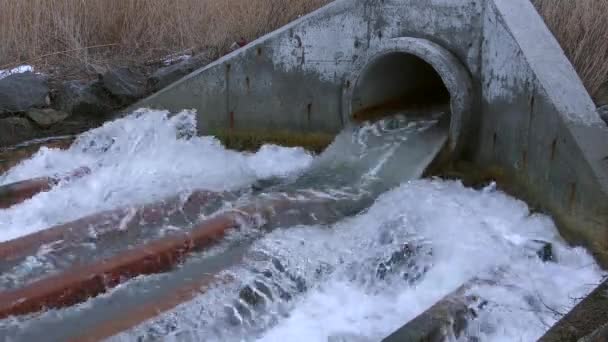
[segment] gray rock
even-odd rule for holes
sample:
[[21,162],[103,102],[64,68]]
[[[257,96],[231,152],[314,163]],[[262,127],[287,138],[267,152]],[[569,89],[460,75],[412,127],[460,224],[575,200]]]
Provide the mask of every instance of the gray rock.
[[603,106],[599,108],[598,107],[598,112],[600,116],[607,125],[608,123],[608,104]]
[[148,78],[148,85],[151,90],[156,91],[161,89],[175,82],[189,74],[198,68],[207,64],[212,60],[205,54],[201,54],[170,66],[164,67],[159,69]]
[[0,146],[9,146],[14,145],[33,138],[36,136],[36,132],[35,128],[26,118],[18,117],[10,117],[8,118],[0,119]]
[[57,92],[54,107],[62,111],[72,115],[97,116],[103,116],[112,112],[112,101],[109,97],[103,90],[99,82],[68,81],[62,84],[61,88]]
[[524,249],[529,253],[531,257],[538,257],[541,261],[546,262],[555,262],[556,258],[553,249],[553,245],[549,242],[541,240],[529,240],[524,245]]
[[47,107],[50,103],[49,95],[50,91],[46,77],[29,72],[14,74],[0,80],[0,112],[9,112],[7,113],[23,112],[33,108],[40,108]]
[[51,108],[39,109],[35,108],[26,112],[26,116],[28,117],[39,126],[43,128],[47,128],[64,120],[70,115],[66,113],[61,111],[55,110]]
[[128,68],[122,67],[109,70],[101,77],[103,87],[107,90],[110,95],[119,101],[121,105],[127,105],[145,96],[147,92],[146,85],[146,79],[144,75]]

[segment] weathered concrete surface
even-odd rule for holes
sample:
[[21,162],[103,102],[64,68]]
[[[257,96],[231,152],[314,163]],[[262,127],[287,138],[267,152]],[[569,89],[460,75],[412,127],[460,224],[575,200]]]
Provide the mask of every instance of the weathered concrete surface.
[[484,22],[484,41],[482,47],[482,106],[479,118],[479,139],[474,148],[474,161],[483,166],[498,166],[512,182],[513,191],[553,215],[563,234],[573,242],[584,243],[593,251],[604,266],[608,265],[608,166],[608,128],[599,117],[592,101],[573,68],[529,1],[523,0],[496,0],[488,2]]
[[133,106],[161,108],[174,111],[193,108],[198,110],[201,134],[221,130],[282,130],[336,133],[359,111],[398,101],[417,103],[421,98],[448,90],[452,112],[450,143],[452,157],[468,160],[483,168],[498,170],[507,179],[506,188],[553,215],[564,235],[574,242],[587,245],[604,265],[608,266],[608,149],[608,131],[578,76],[549,30],[528,0],[339,0],[288,25],[205,67]]
[[452,53],[467,69],[478,71],[480,67],[479,60],[482,18],[481,13],[482,4],[478,1],[435,0],[436,6],[429,6],[427,2],[412,0],[387,0],[383,1],[349,0],[334,2],[322,9],[300,19],[193,73],[184,79],[140,102],[135,107],[147,106],[173,110],[192,108],[198,109],[201,132],[224,128],[245,129],[288,129],[298,131],[338,132],[344,126],[344,118],[342,114],[343,94],[355,64],[369,57],[367,52],[390,38],[411,36],[428,38]]

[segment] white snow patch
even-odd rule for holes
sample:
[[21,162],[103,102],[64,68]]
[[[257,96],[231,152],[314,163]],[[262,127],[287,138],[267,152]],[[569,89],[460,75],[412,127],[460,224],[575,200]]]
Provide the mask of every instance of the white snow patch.
[[10,69],[6,69],[0,70],[0,79],[2,79],[11,75],[21,73],[29,72],[33,72],[34,68],[30,65],[23,65]]

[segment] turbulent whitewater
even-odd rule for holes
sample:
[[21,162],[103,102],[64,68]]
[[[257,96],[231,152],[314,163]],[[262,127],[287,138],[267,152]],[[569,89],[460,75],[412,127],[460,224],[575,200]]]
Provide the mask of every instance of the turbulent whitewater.
[[[224,254],[238,240],[246,260],[222,272],[231,282],[219,284],[187,303],[110,340],[124,341],[379,341],[472,278],[485,279],[467,290],[484,301],[484,307],[468,326],[463,340],[478,338],[482,341],[535,341],[605,275],[584,249],[570,247],[561,239],[551,218],[530,211],[526,204],[497,190],[493,183],[482,189],[467,188],[459,182],[436,179],[415,180],[423,171],[414,163],[428,163],[424,156],[438,152],[430,147],[443,143],[441,114],[424,120],[399,117],[345,129],[323,155],[314,157],[303,150],[267,145],[256,153],[242,153],[226,150],[214,137],[196,137],[194,115],[187,111],[171,117],[166,112],[143,110],[82,135],[68,151],[45,149],[0,177],[0,184],[42,175],[66,173],[82,165],[92,169],[91,175],[57,187],[9,210],[0,210],[0,240],[7,240],[103,210],[131,204],[149,202],[192,189],[232,191],[252,189],[245,194],[302,191],[337,199],[342,218],[274,227],[270,232],[235,233],[229,242],[199,255],[195,263],[187,263],[182,271],[210,257]],[[17,342],[77,323],[78,316],[103,305],[108,298],[97,298],[75,308],[51,311],[36,317],[0,321],[0,333]],[[154,285],[161,277],[136,278],[127,285],[114,291],[110,295]],[[537,256],[539,242],[552,244],[552,261],[546,263]]]
[[256,153],[239,153],[225,149],[218,140],[212,137],[195,137],[195,116],[190,112],[184,112],[172,117],[161,111],[139,111],[128,117],[115,121],[81,135],[69,150],[43,148],[30,159],[18,165],[0,177],[0,185],[34,177],[68,173],[76,168],[86,166],[92,170],[91,175],[66,184],[61,184],[49,192],[43,193],[21,205],[5,210],[0,210],[0,242],[11,239],[97,212],[135,203],[148,203],[190,189],[231,190],[247,186],[259,179],[294,175],[306,168],[312,161],[313,157],[302,148],[285,148],[269,145],[265,146]]

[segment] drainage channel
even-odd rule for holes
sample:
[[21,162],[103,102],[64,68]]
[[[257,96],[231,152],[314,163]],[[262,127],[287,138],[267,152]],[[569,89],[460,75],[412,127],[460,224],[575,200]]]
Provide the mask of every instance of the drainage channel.
[[[18,340],[35,338],[50,329],[57,332],[57,340],[76,338],[84,331],[89,331],[117,314],[111,303],[118,303],[122,311],[136,310],[153,298],[163,298],[177,289],[190,288],[200,280],[234,263],[248,243],[246,237],[232,248],[208,259],[196,253],[193,261],[185,258],[190,251],[179,246],[180,254],[170,257],[169,265],[179,264],[181,260],[189,260],[172,273],[140,279],[136,276],[167,270],[163,260],[157,269],[147,258],[162,258],[155,245],[164,245],[163,239],[174,241],[172,234],[158,240],[159,236],[149,232],[163,231],[162,227],[184,225],[197,227],[191,221],[227,207],[238,216],[234,222],[221,230],[235,228],[256,230],[298,224],[329,224],[367,208],[378,194],[406,179],[419,177],[446,141],[445,130],[441,128],[440,117],[412,121],[402,115],[373,124],[346,130],[308,172],[291,180],[279,182],[261,182],[266,185],[245,193],[220,196],[211,206],[205,207],[200,200],[193,204],[187,201],[195,196],[186,196],[185,201],[176,201],[182,206],[175,210],[175,199],[163,202],[170,210],[161,213],[177,212],[179,216],[186,216],[186,221],[173,220],[156,222],[128,217],[129,210],[118,210],[96,215],[58,226],[27,236],[0,244],[0,250],[6,251],[3,278],[3,316],[15,314],[30,314],[6,320],[11,323],[2,326],[6,335]],[[121,267],[123,260],[132,260],[137,255],[141,254],[147,270],[133,272],[134,266],[123,266],[132,270],[124,273],[114,271],[114,266]],[[149,209],[158,209],[158,204],[140,208],[140,215],[151,212],[156,219],[166,216]],[[428,149],[412,149],[409,139],[418,140]],[[404,169],[396,156],[405,156],[412,166]],[[195,228],[192,234],[205,234],[208,225],[204,223],[200,228]],[[63,310],[64,305],[76,304],[89,296],[98,297]],[[26,257],[21,249],[37,250],[37,254]],[[35,312],[45,307],[53,309],[41,314]],[[195,241],[188,237],[183,241],[189,245]],[[335,159],[345,153],[351,158]],[[251,204],[238,206],[238,201]],[[242,218],[250,223],[238,223]],[[212,215],[208,220],[212,223],[215,219]],[[99,259],[99,265],[90,262]]]
[[[52,199],[64,199],[88,189],[93,195],[103,181],[111,186],[118,174],[129,179],[120,184],[131,188],[106,190],[100,198],[112,201],[114,209],[93,216],[59,213],[47,220],[52,228],[43,227],[4,242],[2,309],[4,315],[21,314],[0,320],[0,334],[13,341],[48,340],[209,340],[287,340],[378,341],[403,326],[405,330],[424,319],[426,309],[441,306],[442,298],[458,298],[456,318],[472,321],[446,332],[490,340],[513,335],[524,328],[527,337],[540,336],[556,319],[543,307],[564,307],[565,294],[584,295],[588,289],[583,285],[598,280],[603,274],[584,251],[566,246],[547,217],[531,214],[525,205],[490,187],[480,190],[468,189],[457,182],[418,179],[448,143],[448,116],[439,112],[418,116],[393,115],[375,122],[347,127],[323,154],[289,172],[277,172],[285,163],[294,166],[304,156],[275,147],[247,156],[222,150],[215,140],[193,136],[195,124],[187,112],[173,117],[153,111],[146,116],[127,117],[75,140],[78,150],[54,151],[59,168],[67,171],[66,156],[76,156],[91,173],[69,182],[61,182],[54,187],[0,213],[0,221],[6,222],[9,235],[33,217],[19,217],[38,203],[53,206]],[[237,169],[244,181],[214,165],[205,169],[207,185],[171,164],[182,162],[177,152],[200,154],[202,149],[210,160],[219,157]],[[146,205],[132,208],[146,176],[150,186],[169,187],[168,191],[143,193]],[[148,176],[150,158],[165,157]],[[10,184],[17,176],[9,171],[3,178]],[[173,183],[156,181],[159,174],[167,175]],[[28,176],[27,163],[14,171]],[[80,198],[73,198],[73,205],[87,208]],[[167,196],[183,190],[184,196]],[[162,147],[152,143],[167,139]],[[36,156],[28,163],[36,166]],[[443,324],[434,330],[447,330]],[[275,163],[263,168],[274,157]],[[145,154],[140,160],[134,153]]]

